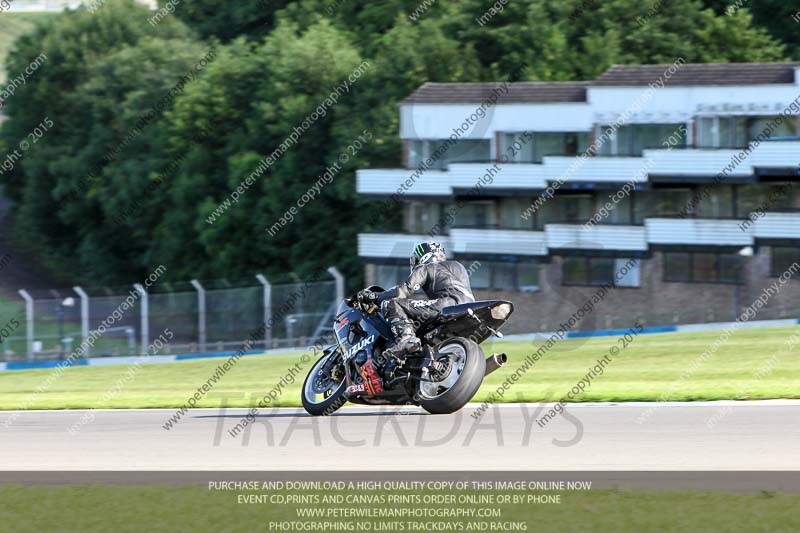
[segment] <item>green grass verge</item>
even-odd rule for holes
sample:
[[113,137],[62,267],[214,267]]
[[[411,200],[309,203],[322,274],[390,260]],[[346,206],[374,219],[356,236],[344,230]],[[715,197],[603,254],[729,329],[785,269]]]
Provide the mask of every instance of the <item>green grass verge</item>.
[[37,22],[56,15],[52,13],[2,13],[0,16],[0,85],[4,85],[6,81],[6,74],[5,65],[8,54],[12,49],[17,38],[33,29]]
[[[211,491],[196,487],[88,486],[0,486],[0,500],[3,504],[1,529],[18,533],[49,531],[138,533],[144,531],[192,532],[197,531],[239,532],[270,531],[270,522],[293,521],[308,523],[315,520],[296,516],[298,505],[237,504],[237,491]],[[593,490],[588,492],[566,492],[558,504],[524,504],[474,505],[501,509],[502,516],[496,519],[414,518],[398,520],[406,524],[404,531],[487,531],[467,527],[470,522],[521,522],[527,524],[525,531],[571,533],[608,532],[622,533],[659,532],[756,532],[785,533],[798,531],[798,510],[800,496],[768,493],[750,494],[734,494],[715,492],[650,492],[607,490]],[[359,529],[358,525],[378,519],[327,518],[328,522],[353,523],[353,530],[396,531],[400,529],[379,529],[375,522],[370,529]],[[410,522],[422,525],[461,524],[464,529],[413,529]],[[329,505],[319,506],[326,508],[384,507],[379,505]],[[414,507],[439,508],[443,505],[414,505]],[[474,507],[470,505],[456,505],[460,508]],[[382,519],[384,525],[393,519]],[[312,528],[307,531],[330,530]]]
[[[607,365],[604,372],[574,401],[654,401],[663,399],[679,401],[739,399],[800,398],[800,344],[790,345],[789,338],[800,339],[800,327],[740,329],[692,371],[688,371],[720,337],[720,332],[639,335]],[[81,367],[67,369],[42,392],[36,395],[35,390],[54,370],[49,369],[0,372],[0,409],[137,408],[180,407],[205,383],[225,359],[212,358],[171,363],[146,365],[131,369],[127,366]],[[556,401],[562,397],[614,346],[621,347],[616,336],[560,341],[515,383],[500,401],[513,402]],[[312,364],[301,362],[301,353],[244,357],[214,385],[212,390],[198,403],[197,407],[219,407],[224,397],[229,407],[255,406],[264,393],[272,389],[296,362],[302,366],[301,373],[272,406],[299,406],[302,380]],[[509,364],[486,379],[475,400],[485,401],[540,344],[530,342],[495,343],[492,349],[509,353]]]

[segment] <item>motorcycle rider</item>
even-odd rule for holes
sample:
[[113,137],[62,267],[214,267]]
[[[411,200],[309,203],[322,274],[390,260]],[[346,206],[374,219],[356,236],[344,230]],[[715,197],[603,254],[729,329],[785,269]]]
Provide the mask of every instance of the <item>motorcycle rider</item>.
[[[384,352],[403,361],[407,354],[421,350],[421,342],[416,335],[416,327],[430,320],[436,319],[445,307],[475,301],[470,285],[468,272],[461,263],[446,258],[444,247],[438,242],[424,242],[416,245],[410,258],[411,273],[407,280],[399,285],[380,293],[367,290],[360,291],[357,296],[359,300],[372,302],[376,305],[380,305],[395,337],[395,343]],[[411,299],[411,295],[421,289],[428,299]]]

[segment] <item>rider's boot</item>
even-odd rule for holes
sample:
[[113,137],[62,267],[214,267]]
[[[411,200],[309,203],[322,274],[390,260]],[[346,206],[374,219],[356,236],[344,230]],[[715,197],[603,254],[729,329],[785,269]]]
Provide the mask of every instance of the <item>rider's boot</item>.
[[391,322],[391,330],[395,337],[395,342],[385,352],[386,355],[396,358],[403,362],[408,354],[418,352],[421,348],[421,342],[416,336],[414,327],[412,322],[408,320],[395,320]]

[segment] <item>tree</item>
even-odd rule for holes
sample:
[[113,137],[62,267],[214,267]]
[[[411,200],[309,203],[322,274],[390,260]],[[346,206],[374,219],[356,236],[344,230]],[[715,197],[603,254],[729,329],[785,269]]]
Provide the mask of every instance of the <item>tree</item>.
[[206,219],[258,166],[261,159],[258,151],[267,149],[256,127],[256,101],[254,96],[261,86],[270,82],[266,57],[258,51],[258,45],[241,38],[219,49],[219,55],[198,80],[190,85],[167,114],[168,151],[173,159],[183,157],[182,164],[173,174],[164,190],[159,191],[157,198],[171,207],[162,211],[148,253],[148,262],[163,260],[173,265],[177,276],[222,277],[251,274],[255,270],[263,270],[263,264],[256,264],[254,252],[264,246],[263,230],[253,220],[255,200],[262,194],[263,183],[255,184],[211,225]]
[[[9,61],[9,73],[19,74],[41,54],[46,58],[42,65],[7,103],[8,118],[0,133],[5,146],[14,146],[47,120],[53,124],[10,173],[3,175],[8,194],[15,202],[16,234],[19,239],[43,254],[55,268],[78,273],[76,279],[120,279],[136,267],[127,263],[130,252],[117,255],[114,250],[126,241],[104,223],[97,188],[109,164],[103,160],[111,148],[118,145],[129,124],[150,100],[168,88],[176,63],[169,57],[171,49],[181,50],[190,45],[190,33],[182,24],[167,20],[155,28],[146,23],[150,11],[129,0],[111,0],[94,15],[84,8],[66,12],[19,39]],[[145,74],[153,57],[171,62],[171,66],[150,77]],[[124,152],[115,157],[115,165],[134,164],[127,159],[131,152]],[[150,42],[138,56],[134,46],[147,39],[159,40]],[[129,75],[128,84],[114,80],[119,75]],[[110,188],[118,187],[118,183],[107,183]],[[129,91],[135,92],[135,98],[130,99]]]
[[[261,46],[255,47],[239,39],[221,51],[220,60],[209,68],[208,75],[186,92],[169,115],[172,150],[181,150],[181,140],[199,125],[221,122],[191,156],[177,175],[169,194],[176,207],[161,220],[153,247],[154,255],[185,266],[186,272],[200,272],[207,275],[228,276],[264,270],[271,274],[292,271],[305,276],[322,263],[344,265],[346,257],[353,257],[351,248],[356,228],[353,220],[354,189],[338,183],[353,181],[353,169],[364,162],[356,158],[337,172],[333,184],[326,184],[315,199],[302,208],[294,221],[271,237],[266,231],[314,185],[327,167],[334,165],[345,146],[334,132],[334,124],[349,120],[340,107],[352,94],[343,90],[336,105],[326,106],[315,120],[308,119],[328,97],[353,74],[363,59],[344,33],[323,20],[303,30],[289,23],[280,24]],[[210,224],[208,220],[219,206],[258,169],[262,161],[285,142],[288,135],[305,122],[309,127],[262,173],[256,176],[243,195]],[[341,233],[347,233],[343,245]]]
[[482,26],[475,23],[486,11],[486,5],[479,0],[466,0],[459,4],[461,11],[453,23],[461,41],[471,43],[478,52],[482,63],[498,80],[506,77],[521,65],[526,65],[526,77],[532,80],[559,80],[592,79],[613,64],[669,63],[681,56],[687,62],[777,61],[784,59],[784,47],[760,28],[753,27],[749,16],[731,17],[716,14],[696,0],[675,0],[668,2],[641,2],[637,0],[622,0],[550,2],[527,0],[509,2],[502,11],[492,17]]
[[754,26],[764,28],[773,38],[786,44],[789,57],[796,61],[800,59],[800,4],[783,0],[752,0],[743,2],[740,7],[736,9],[736,3],[725,0],[704,0],[704,6],[714,9],[717,14],[739,17],[749,20],[747,16],[752,16],[752,22]]
[[[83,8],[57,16],[19,40],[9,62],[10,75],[20,74],[43,51],[47,60],[7,104],[8,119],[0,131],[0,149],[8,151],[46,118],[54,124],[3,180],[16,207],[17,234],[78,280],[130,283],[159,264],[168,265],[168,277],[237,277],[263,270],[274,279],[290,271],[302,276],[336,263],[354,281],[363,272],[357,252],[357,233],[400,226],[400,208],[362,201],[355,191],[355,169],[400,166],[399,102],[425,82],[592,79],[613,64],[692,62],[769,61],[784,59],[784,45],[755,24],[749,10],[742,8],[731,17],[707,8],[698,0],[644,3],[633,0],[511,0],[500,9],[482,0],[438,1],[424,5],[417,0],[366,3],[343,0],[313,0],[219,4],[204,0],[179,4],[154,27],[146,21],[154,14],[130,0],[109,0],[95,15]],[[212,48],[215,53],[189,81],[180,82]],[[315,197],[297,204],[309,190]],[[332,168],[331,180],[320,180]]]
[[[221,2],[214,0],[192,0],[179,3],[174,9],[174,15],[198,33],[200,37],[204,39],[214,37],[223,42],[228,42],[239,36],[246,36],[257,40],[262,38],[270,32],[273,26],[275,13],[289,4],[289,0],[252,0],[241,2]],[[160,0],[159,4],[163,7],[169,4],[171,0]]]

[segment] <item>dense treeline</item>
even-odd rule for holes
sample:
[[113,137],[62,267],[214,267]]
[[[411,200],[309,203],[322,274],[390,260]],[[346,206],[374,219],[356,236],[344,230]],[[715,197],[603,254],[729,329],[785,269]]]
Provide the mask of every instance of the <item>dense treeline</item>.
[[[42,134],[1,177],[15,205],[15,232],[19,240],[40,251],[50,265],[83,282],[128,282],[141,277],[158,264],[168,265],[171,278],[248,276],[253,272],[304,274],[335,263],[354,279],[361,274],[355,238],[369,219],[389,227],[399,222],[399,212],[367,217],[371,204],[356,199],[354,169],[400,165],[398,102],[425,81],[536,80],[589,79],[616,63],[671,63],[679,56],[688,62],[771,61],[788,59],[790,52],[779,39],[793,29],[758,28],[746,6],[730,17],[711,1],[681,0],[648,3],[637,0],[511,0],[493,3],[477,0],[387,0],[380,2],[328,0],[229,2],[184,0],[159,19],[130,0],[107,0],[95,13],[83,8],[55,17],[18,41],[8,63],[9,78],[20,73],[43,52],[48,59],[6,103],[7,120],[0,131],[0,154],[10,153],[37,128]],[[318,194],[272,237],[266,232],[316,183]],[[332,181],[321,179],[333,165],[338,168]],[[356,151],[350,146],[359,136],[368,140]],[[289,144],[286,139],[297,127],[303,131]],[[265,159],[283,146],[278,159]]]

